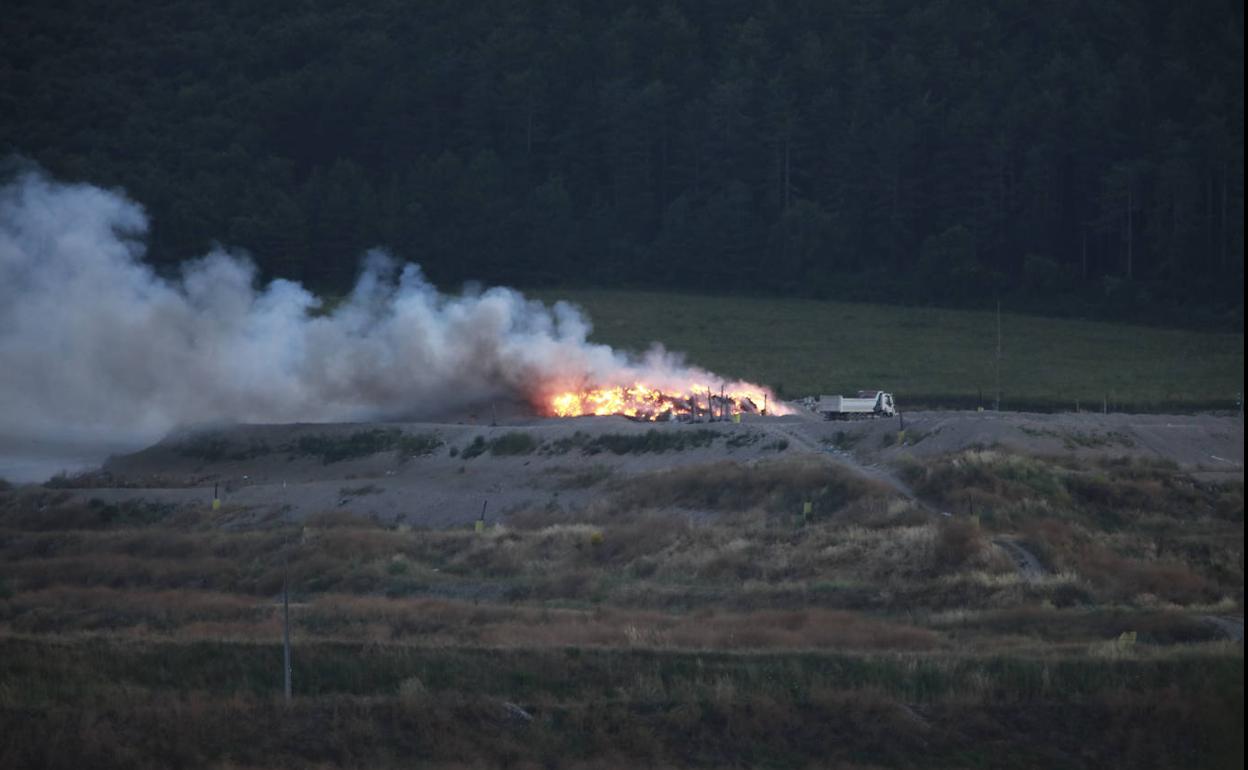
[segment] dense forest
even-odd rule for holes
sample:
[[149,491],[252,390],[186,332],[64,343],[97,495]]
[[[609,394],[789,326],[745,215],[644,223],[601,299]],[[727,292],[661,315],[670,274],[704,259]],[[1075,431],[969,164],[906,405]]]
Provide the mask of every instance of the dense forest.
[[378,244],[423,266],[434,281],[448,288],[467,280],[528,286],[630,286],[981,306],[999,297],[1019,309],[1242,328],[1244,279],[1244,5],[1239,1],[809,0],[782,3],[753,0],[446,0],[86,2],[8,0],[0,29],[0,153],[34,160],[59,177],[125,188],[153,217],[149,260],[167,267],[220,243],[250,251],[266,276],[289,276],[330,292],[352,280],[361,250]]

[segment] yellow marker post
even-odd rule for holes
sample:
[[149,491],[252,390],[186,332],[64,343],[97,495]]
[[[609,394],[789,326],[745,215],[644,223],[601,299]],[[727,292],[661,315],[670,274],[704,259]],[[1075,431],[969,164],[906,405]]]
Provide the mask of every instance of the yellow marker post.
[[219,498],[214,498],[212,502],[212,511],[216,511],[220,510],[221,502]]
[[475,523],[474,527],[476,534],[483,534],[485,530],[485,519],[486,509],[488,505],[488,499],[483,501],[483,505],[478,519]]
[[739,424],[741,423],[741,413],[733,413],[732,420],[733,422]]

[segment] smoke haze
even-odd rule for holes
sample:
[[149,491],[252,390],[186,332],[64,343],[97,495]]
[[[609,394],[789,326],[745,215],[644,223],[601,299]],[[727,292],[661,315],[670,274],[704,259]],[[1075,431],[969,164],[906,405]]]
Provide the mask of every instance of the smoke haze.
[[257,289],[255,268],[245,256],[222,248],[182,265],[176,278],[164,279],[142,262],[148,219],[142,207],[119,192],[57,181],[28,168],[0,187],[0,453],[11,459],[0,475],[32,475],[12,459],[20,454],[74,446],[84,458],[144,446],[182,425],[234,422],[337,421],[429,416],[493,398],[521,398],[534,402],[559,390],[642,379],[656,387],[685,386],[692,380],[719,383],[720,378],[687,366],[658,346],[637,359],[588,341],[590,322],[577,308],[562,302],[549,307],[504,287],[455,295],[440,294],[413,264],[399,265],[379,249],[367,253],[356,288],[342,303],[322,314],[318,299],[297,283],[279,279]]

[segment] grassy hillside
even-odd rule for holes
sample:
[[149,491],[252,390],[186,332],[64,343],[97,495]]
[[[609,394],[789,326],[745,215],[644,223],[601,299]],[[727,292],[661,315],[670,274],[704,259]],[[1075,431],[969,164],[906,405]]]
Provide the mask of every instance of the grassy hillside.
[[[614,291],[555,291],[535,293],[544,300],[566,299],[586,308],[594,322],[594,341],[637,350],[655,341],[688,354],[690,360],[716,372],[771,384],[788,397],[882,387],[896,393],[902,406],[920,401],[941,403],[974,402],[981,388],[987,403],[995,389],[996,323],[995,313],[803,300],[719,297]],[[1001,383],[1005,407],[1074,408],[1077,398],[1083,408],[1100,408],[1104,398],[1122,407],[1149,409],[1231,407],[1243,386],[1243,335],[1194,332],[1008,314],[1001,315],[1002,348]]]
[[[603,486],[601,506],[582,512],[545,508],[512,512],[502,527],[416,530],[359,516],[343,506],[300,522],[224,508],[81,499],[64,489],[28,488],[0,491],[0,768],[91,768],[466,767],[552,768],[954,768],[1243,767],[1243,648],[1224,631],[1243,615],[1243,484],[1197,482],[1166,463],[1108,461],[1078,464],[992,452],[967,452],[906,467],[907,478],[931,501],[974,499],[978,517],[933,518],[876,483],[809,457],[676,469]],[[293,703],[282,704],[281,588],[286,577],[292,587]],[[995,542],[1013,536],[1044,560],[1043,575],[1026,578]],[[795,515],[802,497],[815,502],[808,521]]]

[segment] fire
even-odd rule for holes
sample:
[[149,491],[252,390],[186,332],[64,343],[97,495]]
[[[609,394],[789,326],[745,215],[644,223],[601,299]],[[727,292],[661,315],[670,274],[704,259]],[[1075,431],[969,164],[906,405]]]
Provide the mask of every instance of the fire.
[[635,419],[653,421],[673,419],[724,419],[737,414],[787,414],[789,410],[773,399],[769,391],[761,387],[737,382],[730,391],[722,386],[718,392],[706,385],[692,384],[683,390],[665,391],[651,387],[642,382],[636,382],[631,385],[591,388],[561,392],[549,397],[547,404],[550,416],[620,415]]

